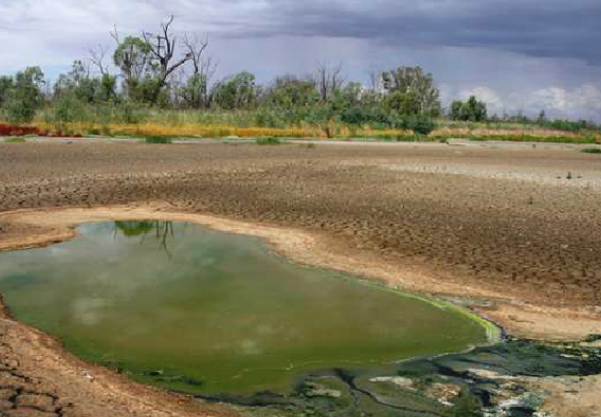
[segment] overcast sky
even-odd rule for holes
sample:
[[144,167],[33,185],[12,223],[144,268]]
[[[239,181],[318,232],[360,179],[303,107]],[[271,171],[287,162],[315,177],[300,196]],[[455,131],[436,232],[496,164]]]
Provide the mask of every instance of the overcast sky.
[[454,98],[475,94],[486,101],[493,111],[537,113],[542,108],[555,117],[579,117],[601,121],[601,0],[226,0],[0,0],[0,73],[10,73],[32,65],[40,65],[51,79],[68,69],[73,60],[87,57],[87,49],[97,44],[112,45],[108,33],[114,23],[124,35],[154,29],[168,15],[175,14],[177,30],[210,34],[211,53],[219,63],[220,76],[242,70],[254,72],[260,81],[267,81],[276,74],[289,73],[305,74],[313,70],[318,62],[343,63],[348,79],[367,82],[369,70],[390,69],[400,65],[420,65],[433,74],[446,104]]

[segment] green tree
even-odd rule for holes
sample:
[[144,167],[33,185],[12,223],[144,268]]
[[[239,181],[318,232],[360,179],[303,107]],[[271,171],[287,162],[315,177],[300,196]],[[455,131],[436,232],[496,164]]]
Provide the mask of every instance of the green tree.
[[8,96],[10,92],[13,87],[13,78],[9,76],[0,76],[0,107],[2,107],[6,102],[8,98]]
[[282,76],[277,78],[267,92],[265,100],[267,104],[277,107],[290,110],[296,108],[316,105],[320,100],[320,95],[314,81],[309,79],[302,79],[292,76]]
[[42,71],[39,67],[31,67],[22,72],[18,72],[15,76],[12,88],[9,89],[7,97],[6,111],[8,120],[13,123],[27,123],[32,121],[35,115],[37,109],[41,107],[44,101],[44,96],[42,90],[44,83],[44,75]]
[[117,77],[109,74],[102,74],[99,80],[98,86],[95,92],[96,101],[103,102],[116,101],[118,97],[117,92]]
[[129,97],[136,100],[141,95],[138,91],[139,85],[142,80],[151,76],[151,47],[145,40],[139,37],[129,36],[120,42],[118,36],[114,35],[118,43],[117,47],[113,55],[114,64],[120,69],[126,91]]
[[438,89],[434,87],[433,74],[425,73],[421,67],[399,67],[398,69],[382,73],[382,78],[383,86],[389,95],[395,95],[388,100],[388,107],[401,112],[410,112],[405,114],[413,114],[436,117],[440,114],[440,93]]
[[116,86],[116,77],[112,76],[107,73],[102,74],[99,78],[91,76],[89,70],[85,67],[81,61],[75,61],[72,70],[67,74],[61,74],[54,87],[54,96],[59,99],[64,96],[70,95],[84,103],[90,103],[105,102],[117,99]]
[[415,92],[411,91],[407,92],[393,91],[384,98],[383,105],[386,110],[402,115],[422,115],[419,98]]
[[340,112],[351,108],[356,107],[361,105],[362,93],[362,87],[360,83],[351,82],[342,88],[334,90],[330,96],[329,102],[331,102],[332,106],[336,112]]
[[462,116],[462,108],[464,103],[460,100],[456,100],[452,102],[451,109],[451,119],[454,120],[461,120]]
[[178,95],[183,101],[186,107],[198,109],[206,107],[209,105],[208,84],[208,80],[206,75],[201,73],[191,75],[186,81],[185,84],[178,89]]
[[486,121],[488,119],[486,103],[477,100],[476,96],[472,96],[465,102],[458,100],[454,101],[451,106],[451,116],[452,120],[478,122]]
[[248,72],[241,72],[220,82],[214,87],[213,100],[216,105],[223,109],[235,109],[248,108],[255,105],[257,97],[257,90],[254,75]]

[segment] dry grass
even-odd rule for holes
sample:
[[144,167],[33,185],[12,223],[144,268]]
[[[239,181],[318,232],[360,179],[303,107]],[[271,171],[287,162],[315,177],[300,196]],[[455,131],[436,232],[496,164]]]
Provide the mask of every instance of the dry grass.
[[119,124],[98,125],[77,123],[55,126],[43,123],[33,124],[40,130],[51,133],[60,131],[68,136],[81,135],[93,135],[139,137],[157,136],[188,138],[217,138],[230,137],[251,138],[266,137],[289,138],[336,138],[340,139],[357,138],[364,138],[380,140],[429,140],[438,141],[453,138],[462,138],[474,140],[494,140],[573,143],[601,143],[601,132],[592,131],[575,133],[541,128],[535,129],[517,129],[450,127],[438,128],[426,137],[417,137],[412,131],[393,129],[375,129],[368,126],[354,127],[332,122],[324,126],[318,126],[305,124],[283,128],[241,127],[226,125],[176,124],[159,123]]

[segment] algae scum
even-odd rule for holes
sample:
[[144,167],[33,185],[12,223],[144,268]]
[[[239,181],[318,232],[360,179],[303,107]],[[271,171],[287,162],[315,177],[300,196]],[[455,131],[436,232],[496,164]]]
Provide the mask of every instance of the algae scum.
[[139,221],[80,225],[78,239],[41,249],[0,254],[0,288],[10,309],[16,318],[60,338],[67,348],[83,358],[121,369],[140,379],[178,390],[201,394],[230,393],[252,393],[264,390],[286,390],[303,372],[334,368],[360,369],[386,366],[401,359],[459,351],[487,341],[487,330],[483,324],[456,308],[368,285],[334,272],[296,266],[269,252],[259,239],[210,231],[191,224]]

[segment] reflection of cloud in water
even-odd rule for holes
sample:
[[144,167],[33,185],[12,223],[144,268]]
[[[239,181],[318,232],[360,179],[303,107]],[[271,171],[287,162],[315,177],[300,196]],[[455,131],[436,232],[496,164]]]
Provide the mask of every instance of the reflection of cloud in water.
[[199,266],[205,267],[209,267],[214,265],[218,262],[217,261],[214,257],[206,256],[208,257],[204,257],[198,262]]
[[46,252],[49,256],[56,257],[63,257],[70,256],[72,252],[68,249],[64,247],[58,246],[49,246]]
[[257,340],[246,339],[240,342],[240,344],[241,352],[246,355],[259,355],[263,353],[263,350],[259,345]]
[[107,300],[99,298],[81,298],[73,301],[72,306],[72,311],[75,321],[87,326],[92,326],[97,324],[102,320],[103,310],[107,308],[110,304]]
[[256,330],[259,335],[269,335],[276,334],[278,331],[275,326],[271,325],[259,325]]

